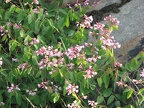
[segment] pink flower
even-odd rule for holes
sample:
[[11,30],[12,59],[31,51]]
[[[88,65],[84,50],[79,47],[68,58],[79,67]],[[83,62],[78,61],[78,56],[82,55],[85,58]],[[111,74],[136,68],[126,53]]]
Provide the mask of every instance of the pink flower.
[[32,45],[40,43],[39,42],[39,40],[35,38],[34,37],[30,43]]
[[93,108],[97,108],[96,107],[98,103],[94,101],[88,100],[88,104]]
[[3,63],[2,58],[1,56],[0,58],[0,67],[1,67]]
[[26,90],[27,93],[32,96],[36,95],[37,88],[33,90]]
[[4,26],[0,26],[0,31],[1,33],[4,32]]
[[20,24],[15,23],[13,27],[17,29],[21,29],[22,27],[22,25]]
[[75,64],[72,63],[68,64],[69,69],[72,69],[74,65]]
[[84,3],[84,5],[89,5],[89,0],[85,0]]
[[68,95],[72,94],[73,93],[78,93],[79,89],[78,91],[79,86],[75,86],[75,84],[71,85],[73,84],[68,84],[68,86],[66,88]]
[[67,55],[70,60],[72,60],[80,55],[80,51],[85,47],[83,46],[76,45],[75,47],[72,47],[68,49],[65,53],[65,55]]
[[26,67],[27,65],[28,67],[28,63],[22,63],[24,64],[20,64],[18,67],[18,69],[21,69],[23,71]]
[[92,68],[92,66],[88,66],[90,67],[85,71],[86,73],[87,74],[82,76],[84,76],[84,79],[91,78],[95,76],[96,74],[97,76],[97,72],[95,72]]
[[103,29],[105,25],[100,23],[96,23],[95,25],[94,23],[94,30],[103,30]]
[[122,67],[122,64],[118,62],[114,62],[114,67]]
[[78,101],[74,100],[76,101],[73,101],[73,103],[67,105],[68,108],[80,108],[82,107],[78,105]]
[[119,81],[120,82],[116,82],[117,85],[119,86],[123,85],[123,83]]
[[43,55],[47,53],[47,50],[44,46],[42,47],[38,50],[36,51],[37,57],[39,55]]
[[112,24],[118,27],[119,26],[119,22],[116,17],[115,19],[114,17],[110,15],[105,18],[104,19],[104,20],[112,22]]
[[144,67],[140,75],[140,77],[143,77],[144,79]]
[[92,20],[93,22],[93,17],[91,16],[88,17],[87,15],[84,15],[84,22],[80,23],[77,24],[81,26],[79,27],[86,28],[92,28],[91,25]]
[[33,0],[32,4],[37,4],[38,6],[39,2],[38,0],[37,0]]
[[43,9],[41,7],[37,6],[37,7],[33,9],[33,12],[37,14],[41,12]]
[[7,88],[9,93],[13,92],[15,90],[20,90],[20,87],[19,89],[18,85],[11,84],[10,88],[8,85]]
[[71,7],[72,9],[71,4],[67,4],[67,5],[71,10]]
[[85,96],[82,92],[82,97],[83,99],[87,99],[88,96]]

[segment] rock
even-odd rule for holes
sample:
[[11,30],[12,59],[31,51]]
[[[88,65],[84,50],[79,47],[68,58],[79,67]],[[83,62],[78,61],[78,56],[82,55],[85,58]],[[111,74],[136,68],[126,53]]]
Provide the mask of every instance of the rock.
[[[116,57],[118,57],[120,61],[125,62],[131,58],[139,53],[139,50],[142,50],[144,47],[144,16],[143,18],[144,12],[144,1],[142,0],[132,0],[132,1],[126,4],[122,7],[119,9],[121,10],[118,14],[114,14],[112,13],[113,16],[117,18],[120,22],[119,29],[118,31],[114,31],[112,34],[118,42],[120,42],[122,46],[120,49],[116,50],[115,49]],[[136,53],[134,54],[132,54],[132,53]],[[130,56],[130,52],[131,54]]]

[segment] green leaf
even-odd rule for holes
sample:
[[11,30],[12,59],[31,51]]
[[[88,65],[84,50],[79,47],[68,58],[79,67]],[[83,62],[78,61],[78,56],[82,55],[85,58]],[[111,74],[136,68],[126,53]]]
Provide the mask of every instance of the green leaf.
[[98,96],[97,99],[98,104],[102,103],[104,100],[103,96]]
[[131,97],[133,93],[133,89],[131,89],[128,91],[127,98],[128,99]]
[[39,21],[35,21],[35,33],[38,33],[40,30],[40,22]]
[[17,46],[18,45],[16,40],[11,40],[9,43],[9,47],[12,52]]
[[20,36],[23,37],[25,36],[25,32],[22,28],[20,31]]
[[116,101],[115,103],[116,107],[119,107],[120,105],[120,101]]
[[76,71],[75,76],[76,81],[79,81],[83,79],[83,74],[84,76],[85,72],[77,72]]
[[16,92],[16,100],[19,106],[20,104],[21,106],[22,98],[21,100],[21,95]]
[[41,72],[37,72],[36,77],[36,78],[40,76],[41,74]]
[[113,102],[115,97],[113,96],[115,95],[111,95],[108,99],[107,101],[107,105],[108,105]]
[[64,14],[67,15],[67,13],[65,9],[60,8],[59,11]]
[[108,74],[106,74],[105,76],[104,74],[103,81],[105,85],[105,88],[108,88],[110,82],[110,78]]
[[104,89],[103,96],[106,97],[110,96],[112,92],[112,88],[109,88],[105,90]]
[[4,17],[5,20],[9,19],[9,18],[11,14],[11,12],[7,11],[6,10]]
[[11,5],[9,12],[13,13],[15,10],[16,6],[15,5]]
[[68,36],[72,36],[76,33],[75,32],[74,30],[70,30],[70,33],[69,31]]
[[50,35],[49,32],[50,27],[48,25],[46,28],[45,26],[42,30],[42,35],[46,35],[46,34]]
[[70,22],[69,21],[69,16],[67,15],[65,19],[65,26],[68,27],[69,27]]
[[59,100],[60,96],[59,93],[54,93],[52,94],[53,100],[54,104],[55,103]]
[[32,61],[34,65],[38,65],[37,56],[36,55],[32,55]]
[[30,24],[33,20],[33,18],[31,14],[29,14],[28,17],[28,24]]
[[144,94],[144,88],[140,88],[142,89],[139,89],[138,94]]
[[25,13],[23,10],[21,10],[18,15],[17,17],[17,21],[18,23],[22,21],[24,19]]
[[100,88],[102,84],[102,78],[97,78],[97,81]]

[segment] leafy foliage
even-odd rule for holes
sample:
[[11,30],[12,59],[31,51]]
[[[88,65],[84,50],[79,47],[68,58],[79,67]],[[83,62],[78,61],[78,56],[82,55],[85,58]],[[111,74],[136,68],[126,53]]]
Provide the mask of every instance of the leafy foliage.
[[[0,85],[0,106],[3,107],[47,107],[51,108],[64,107],[78,106],[84,108],[92,107],[93,108],[118,108],[122,107],[125,108],[142,107],[144,100],[143,77],[143,73],[140,67],[144,60],[144,52],[142,52],[135,58],[129,62],[123,65],[118,62],[114,56],[113,49],[119,48],[119,44],[115,42],[113,38],[108,35],[114,30],[118,30],[118,20],[112,17],[113,16],[106,17],[106,21],[110,21],[110,24],[104,25],[97,22],[94,26],[90,25],[92,20],[91,16],[86,16],[85,11],[78,3],[76,7],[68,8],[63,6],[63,0],[56,0],[49,4],[41,0],[37,4],[37,0],[24,0],[21,2],[18,0],[2,2],[0,8]],[[88,42],[90,34],[93,38],[93,42]],[[90,32],[85,28],[91,29]],[[134,73],[134,77],[130,75]]]

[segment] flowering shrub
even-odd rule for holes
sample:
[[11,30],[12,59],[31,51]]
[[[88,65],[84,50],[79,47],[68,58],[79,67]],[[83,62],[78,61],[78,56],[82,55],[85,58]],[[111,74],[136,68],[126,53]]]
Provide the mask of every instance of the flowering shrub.
[[[54,1],[49,5],[41,0],[23,0],[23,2],[14,2],[10,0],[6,0],[0,7],[0,64],[0,106],[5,108],[8,107],[44,107],[55,108],[59,107],[78,108],[118,108],[122,107],[127,108],[139,107],[143,106],[144,92],[143,86],[144,69],[140,68],[144,60],[144,52],[142,52],[135,58],[131,61],[123,65],[115,59],[113,49],[120,48],[120,44],[114,40],[114,37],[110,35],[111,32],[118,29],[119,21],[110,15],[105,18],[106,24],[97,23],[91,26],[93,19],[91,16],[86,16],[84,10],[81,6],[82,3],[77,2],[74,7],[68,4],[68,8],[62,6],[64,0]],[[93,37],[93,42],[88,42],[89,35]],[[88,0],[86,0],[82,5],[88,5]],[[90,32],[86,30],[90,28]]]

